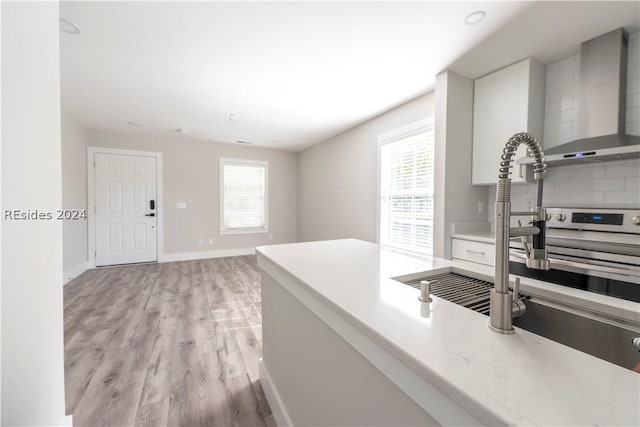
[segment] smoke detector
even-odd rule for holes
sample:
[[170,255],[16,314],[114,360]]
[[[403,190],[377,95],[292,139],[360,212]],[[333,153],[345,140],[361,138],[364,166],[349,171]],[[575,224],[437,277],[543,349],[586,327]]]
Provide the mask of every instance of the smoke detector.
[[82,29],[77,25],[61,17],[59,17],[59,30],[62,32],[68,33],[69,34],[78,35],[82,33]]
[[465,25],[472,26],[478,24],[484,20],[486,16],[486,12],[482,11],[483,10],[479,10],[471,13],[466,16],[465,15],[464,21]]

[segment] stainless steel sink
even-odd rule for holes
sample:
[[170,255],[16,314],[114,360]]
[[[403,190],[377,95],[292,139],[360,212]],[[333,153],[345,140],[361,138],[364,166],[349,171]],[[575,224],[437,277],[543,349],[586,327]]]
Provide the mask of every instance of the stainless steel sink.
[[640,336],[640,330],[634,329],[633,325],[625,325],[613,319],[609,322],[594,319],[581,314],[572,313],[562,308],[553,307],[547,303],[538,302],[533,299],[525,301],[527,310],[524,315],[513,320],[513,324],[518,327],[599,358],[629,369],[633,368],[636,363],[640,362],[640,353],[631,342],[633,338]]
[[[633,338],[640,336],[640,325],[575,308],[566,307],[559,303],[524,296],[527,310],[525,314],[513,320],[514,325],[531,332],[599,358],[629,369],[640,361],[640,354],[631,342]],[[432,283],[431,294],[488,316],[489,312],[489,293],[493,283],[453,272],[448,272],[410,280],[396,279],[419,290],[421,280],[428,280]]]

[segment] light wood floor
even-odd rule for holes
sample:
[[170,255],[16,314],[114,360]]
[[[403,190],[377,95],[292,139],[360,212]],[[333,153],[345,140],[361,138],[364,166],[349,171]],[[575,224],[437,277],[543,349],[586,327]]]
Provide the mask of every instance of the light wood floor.
[[74,426],[270,426],[275,424],[259,381],[258,360],[261,355],[261,311],[260,280],[254,256],[105,268],[88,271],[64,287],[66,409],[68,414],[73,414]]

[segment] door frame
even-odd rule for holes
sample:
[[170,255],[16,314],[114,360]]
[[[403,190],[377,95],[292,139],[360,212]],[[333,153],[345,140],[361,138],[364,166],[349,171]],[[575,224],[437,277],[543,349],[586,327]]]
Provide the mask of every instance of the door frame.
[[96,235],[95,222],[95,175],[94,160],[95,154],[107,154],[137,156],[152,157],[156,159],[156,203],[157,207],[156,214],[157,246],[156,250],[157,256],[157,262],[163,262],[165,257],[164,248],[163,214],[164,208],[162,172],[163,160],[163,156],[161,152],[155,152],[88,146],[87,151],[87,240],[88,260],[91,269],[96,267],[95,246],[95,233]]
[[435,132],[435,115],[432,114],[427,117],[404,125],[378,135],[377,140],[377,166],[376,189],[376,243],[381,245],[381,206],[382,208],[381,199],[382,194],[381,185],[382,147],[387,144],[392,143],[401,139],[415,135],[428,130],[433,127]]

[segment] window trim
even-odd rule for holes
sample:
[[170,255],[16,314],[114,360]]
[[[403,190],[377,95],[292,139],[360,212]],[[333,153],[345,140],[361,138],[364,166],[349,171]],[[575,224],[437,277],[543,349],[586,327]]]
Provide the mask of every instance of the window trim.
[[[387,132],[378,135],[377,154],[377,174],[376,197],[376,243],[382,246],[381,239],[381,198],[381,183],[382,147],[387,144],[395,142],[399,140],[413,136],[417,134],[431,130],[435,131],[435,120],[434,115],[430,115],[429,117],[413,122]],[[431,255],[416,253],[418,252],[406,251],[414,255],[423,257],[427,257]],[[404,250],[388,247],[394,250],[404,251]],[[435,211],[434,213],[434,225],[435,223]]]
[[[219,235],[237,235],[248,234],[269,233],[269,162],[265,160],[244,159],[220,157],[219,162]],[[224,166],[228,164],[231,165],[252,166],[259,165],[264,167],[265,174],[264,191],[264,227],[227,228],[224,225]]]

